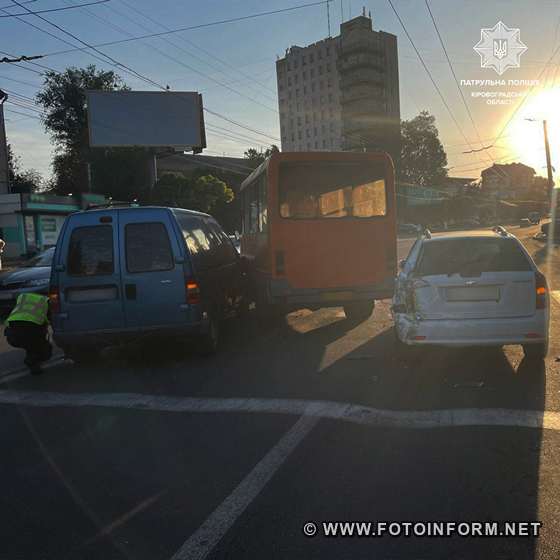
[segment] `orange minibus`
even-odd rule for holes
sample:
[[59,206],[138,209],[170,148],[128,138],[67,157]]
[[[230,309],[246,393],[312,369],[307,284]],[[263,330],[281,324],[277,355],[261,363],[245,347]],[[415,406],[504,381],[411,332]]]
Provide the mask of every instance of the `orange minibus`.
[[242,222],[241,253],[248,262],[258,311],[266,314],[306,307],[312,309],[323,307],[343,306],[348,318],[365,319],[371,314],[376,299],[392,298],[397,263],[395,185],[393,161],[387,153],[321,152],[279,152],[272,155],[248,176],[241,186]]

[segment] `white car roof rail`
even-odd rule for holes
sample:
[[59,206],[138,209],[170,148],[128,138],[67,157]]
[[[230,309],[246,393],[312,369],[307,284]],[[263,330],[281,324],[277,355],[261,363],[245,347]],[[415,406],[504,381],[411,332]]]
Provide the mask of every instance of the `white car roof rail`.
[[508,231],[502,226],[498,225],[497,225],[492,228],[492,231],[500,235],[501,236],[505,237],[509,235]]
[[420,239],[422,238],[431,239],[432,237],[431,231],[427,228],[423,228],[419,225],[417,228],[417,238]]

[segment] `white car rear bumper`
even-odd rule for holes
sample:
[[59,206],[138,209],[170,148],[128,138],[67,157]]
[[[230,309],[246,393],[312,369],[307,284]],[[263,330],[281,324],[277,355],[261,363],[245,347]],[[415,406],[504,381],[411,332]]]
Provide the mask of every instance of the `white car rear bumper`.
[[520,318],[489,319],[423,320],[418,320],[410,315],[402,314],[395,314],[395,326],[399,340],[409,345],[437,345],[453,347],[476,346],[498,346],[512,344],[523,344],[546,343],[548,339],[548,321],[544,310],[539,310],[533,316]]

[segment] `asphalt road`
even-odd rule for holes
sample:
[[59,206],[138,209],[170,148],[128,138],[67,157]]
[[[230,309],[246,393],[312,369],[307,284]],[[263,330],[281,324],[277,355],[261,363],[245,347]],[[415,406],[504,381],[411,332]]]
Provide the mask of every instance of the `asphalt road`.
[[[560,298],[556,291],[552,303],[551,351],[545,363],[528,363],[520,348],[423,351],[411,365],[394,352],[389,302],[378,303],[371,320],[351,325],[339,308],[291,313],[286,323],[263,331],[252,322],[230,321],[219,355],[203,359],[184,348],[155,348],[149,344],[104,356],[96,366],[78,367],[69,362],[55,364],[41,377],[0,373],[0,413],[2,448],[0,467],[0,559],[95,559],[374,558],[387,559],[558,558],[560,551],[560,380]],[[540,537],[323,537],[320,523],[329,521],[442,522],[541,521]],[[537,228],[514,229],[547,273],[552,290],[560,291],[559,248],[546,252],[543,242],[531,239]],[[15,355],[1,347],[2,373],[12,368]],[[320,530],[312,538],[304,535],[303,526],[314,521]],[[403,257],[412,240],[399,240],[399,251]]]

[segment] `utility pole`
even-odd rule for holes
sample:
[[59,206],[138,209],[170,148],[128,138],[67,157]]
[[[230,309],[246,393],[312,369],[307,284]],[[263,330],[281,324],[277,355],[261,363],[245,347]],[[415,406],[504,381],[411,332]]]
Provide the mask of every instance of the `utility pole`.
[[553,177],[549,143],[547,127],[547,121],[543,119],[543,124],[546,158],[547,166],[548,186],[550,194],[550,212],[551,222],[549,231],[548,250],[552,251],[552,244],[556,238],[556,234],[555,230],[557,215],[556,216],[557,206],[557,191],[554,187],[554,181]]
[[550,151],[548,135],[547,126],[547,120],[543,120],[543,126],[545,147],[546,159],[547,166],[548,186],[550,194],[552,195],[552,191],[554,187],[554,181],[552,172],[552,168]]
[[[547,126],[547,120],[543,120],[543,125],[547,171],[547,179],[548,177],[547,185],[550,192],[550,215],[551,219],[550,228],[548,234],[548,250],[552,251],[552,245],[556,237],[555,230],[557,204],[557,189],[554,188],[554,183],[551,160]],[[537,120],[533,118],[526,118],[525,120],[533,122]]]
[[4,117],[3,105],[9,96],[4,91],[0,90],[0,194],[6,194],[10,192],[10,179],[9,172],[8,151]]

